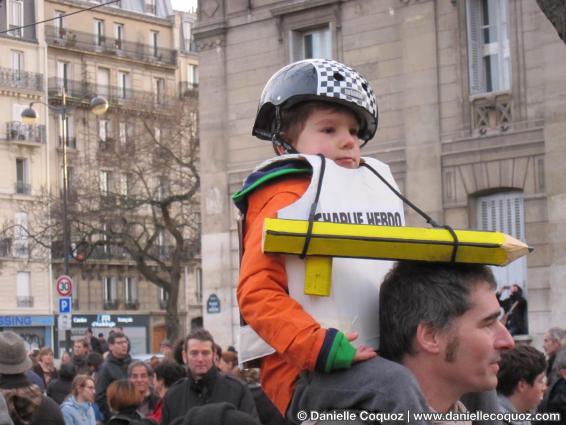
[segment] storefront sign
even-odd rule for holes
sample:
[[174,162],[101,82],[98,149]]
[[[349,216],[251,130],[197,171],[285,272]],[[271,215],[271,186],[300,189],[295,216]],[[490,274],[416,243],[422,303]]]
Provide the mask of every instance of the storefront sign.
[[21,327],[44,326],[54,326],[54,317],[49,315],[42,316],[20,315],[17,316],[13,315],[0,316],[0,327]]
[[221,309],[221,305],[220,300],[216,294],[211,294],[208,298],[206,303],[207,309],[207,313],[209,314],[213,314],[220,313]]
[[149,316],[145,315],[123,315],[101,314],[96,315],[72,315],[72,321],[74,325],[78,325],[83,327],[102,328],[113,328],[119,326],[148,326],[149,322]]

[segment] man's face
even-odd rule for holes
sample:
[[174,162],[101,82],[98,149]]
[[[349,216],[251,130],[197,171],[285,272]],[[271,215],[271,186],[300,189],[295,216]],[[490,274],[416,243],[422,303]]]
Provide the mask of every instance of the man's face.
[[560,344],[557,340],[552,339],[548,333],[544,334],[543,348],[548,357],[549,356],[550,356],[556,353],[556,351],[560,348]]
[[86,346],[85,348],[82,343],[78,341],[75,341],[73,347],[73,354],[77,357],[84,357],[87,353],[88,350]]
[[184,359],[191,373],[194,377],[198,377],[207,373],[213,367],[213,349],[211,341],[203,341],[196,339],[189,339],[186,346],[186,350],[184,353]]
[[51,354],[46,354],[38,358],[38,362],[46,367],[53,367],[53,355]]
[[452,384],[462,394],[469,392],[478,392],[494,389],[497,384],[497,375],[499,368],[500,352],[514,347],[513,339],[505,327],[498,319],[500,313],[499,304],[494,294],[486,283],[479,283],[472,290],[470,294],[471,308],[455,320],[450,329],[442,333],[440,337],[443,341],[441,345],[442,366],[439,371],[443,380]]
[[145,396],[149,392],[150,378],[145,367],[140,365],[133,368],[130,376],[130,380],[141,394]]
[[128,350],[128,343],[126,338],[124,337],[119,337],[115,339],[113,344],[109,344],[109,349],[113,356],[117,358],[122,358],[126,357]]

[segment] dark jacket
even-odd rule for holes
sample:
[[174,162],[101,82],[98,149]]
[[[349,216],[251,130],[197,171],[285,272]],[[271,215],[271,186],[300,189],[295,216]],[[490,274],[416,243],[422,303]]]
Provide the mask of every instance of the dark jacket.
[[115,415],[112,416],[106,423],[106,425],[157,425],[157,422],[146,418],[136,410],[136,407],[131,407],[122,410]]
[[[544,413],[560,413],[561,417],[561,420],[557,422],[547,422],[552,424],[561,425],[566,424],[566,380],[560,377],[559,379],[555,381],[553,385],[548,389],[542,402],[538,409],[539,412]],[[537,421],[537,425],[543,423]]]
[[48,384],[46,393],[48,397],[52,399],[59,405],[63,402],[66,397],[70,394],[72,386],[72,379],[60,378],[62,377],[53,380]]
[[161,425],[169,425],[175,418],[182,417],[193,407],[211,403],[224,402],[231,403],[237,409],[257,417],[257,414],[253,398],[245,383],[240,381],[234,377],[218,373],[217,369],[213,366],[203,377],[196,381],[190,376],[177,382],[169,388],[163,400],[162,411]]
[[127,378],[127,370],[128,366],[131,362],[131,358],[128,356],[122,360],[115,357],[110,353],[100,369],[96,384],[96,397],[95,401],[105,418],[110,418],[110,412],[107,405],[106,398],[106,391],[108,386],[113,382],[119,379]]
[[58,377],[58,373],[56,369],[54,369],[51,373],[51,378],[49,382],[46,382],[45,376],[43,370],[39,364],[37,364],[31,369],[40,377],[44,384],[44,387],[47,388],[48,383],[57,378]]
[[43,395],[37,386],[30,383],[23,373],[15,375],[0,375],[0,391],[4,397],[11,417],[15,425],[65,425],[63,417],[57,404],[49,398]]

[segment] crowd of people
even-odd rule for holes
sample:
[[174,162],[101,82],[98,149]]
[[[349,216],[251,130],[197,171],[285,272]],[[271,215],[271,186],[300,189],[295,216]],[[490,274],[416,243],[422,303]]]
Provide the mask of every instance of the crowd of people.
[[48,347],[29,353],[21,337],[10,331],[0,332],[0,425],[89,425],[216,424],[228,423],[256,425],[265,424],[279,425],[286,423],[261,389],[257,370],[239,370],[237,354],[232,346],[226,351],[216,344],[211,334],[203,329],[196,329],[175,344],[165,339],[161,344],[161,354],[146,361],[137,360],[131,356],[129,339],[121,330],[111,331],[106,342],[93,337],[89,328],[83,338],[75,339],[71,353],[61,355],[60,366],[56,367],[52,350]]

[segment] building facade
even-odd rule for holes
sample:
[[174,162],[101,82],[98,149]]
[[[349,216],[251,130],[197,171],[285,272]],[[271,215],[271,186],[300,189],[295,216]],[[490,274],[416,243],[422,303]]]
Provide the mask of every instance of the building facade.
[[[276,70],[293,61],[313,57],[331,58],[347,63],[362,73],[371,83],[378,99],[379,125],[376,137],[364,148],[363,155],[376,157],[389,164],[404,194],[437,221],[462,229],[501,230],[525,241],[536,250],[510,267],[494,269],[500,285],[521,284],[528,300],[528,335],[540,346],[545,329],[566,323],[566,285],[562,278],[566,262],[563,254],[566,243],[566,200],[563,135],[566,125],[566,90],[564,45],[535,2],[524,0],[424,0],[234,1],[200,0],[196,33],[201,68],[200,133],[202,144],[202,180],[204,304],[213,295],[222,307],[205,314],[204,323],[225,344],[235,342],[239,318],[235,293],[238,271],[238,243],[235,211],[229,199],[255,164],[273,155],[270,145],[250,136],[262,87]],[[408,225],[426,226],[414,211],[406,210]]]
[[[86,248],[77,241],[83,236],[71,226],[70,249],[65,249],[63,241],[54,232],[50,250],[41,250],[26,239],[26,232],[18,231],[37,218],[29,214],[52,214],[55,221],[65,221],[60,211],[22,205],[67,198],[69,222],[79,216],[82,206],[95,202],[100,204],[101,221],[107,220],[111,210],[120,211],[119,196],[138,195],[135,188],[143,185],[127,169],[146,160],[155,167],[157,154],[147,155],[151,145],[171,136],[167,128],[180,105],[189,106],[192,132],[196,134],[198,87],[198,62],[191,33],[196,15],[173,11],[169,0],[124,0],[98,7],[92,1],[70,0],[34,1],[12,0],[0,3],[1,31],[49,19],[47,23],[2,33],[0,49],[2,53],[0,106],[7,118],[5,138],[1,146],[4,182],[0,201],[7,238],[2,239],[2,263],[0,293],[5,294],[0,305],[0,328],[20,327],[21,333],[31,334],[43,326],[44,334],[35,345],[65,346],[65,333],[57,330],[58,298],[53,291],[55,278],[65,272],[63,256],[68,256],[68,274],[73,278],[71,338],[82,336],[87,326],[105,334],[116,325],[124,327],[137,353],[158,351],[160,341],[166,337],[165,322],[169,292],[143,278],[134,259],[119,247],[102,243],[103,234],[94,237],[94,243]],[[190,246],[183,255],[178,304],[181,333],[202,322],[200,257],[198,246]],[[151,253],[150,268],[167,267],[174,253],[171,240],[159,234]],[[31,101],[40,118],[40,123],[29,127],[20,123],[20,113]],[[108,99],[109,108],[105,115],[95,116],[89,109],[89,102],[95,95]],[[147,185],[169,187],[171,174],[163,173],[159,181]],[[79,191],[86,181],[92,184],[92,193]],[[65,197],[63,189],[65,168],[69,185]],[[167,194],[164,190],[154,195],[160,200]],[[140,214],[151,216],[151,209]],[[103,222],[102,229],[111,224]]]
[[3,232],[0,243],[0,330],[15,330],[25,339],[29,348],[52,344],[53,326],[51,281],[48,251],[34,245],[25,230],[29,223],[39,220],[40,216],[29,212],[30,207],[42,199],[42,190],[49,178],[49,154],[47,142],[45,113],[37,124],[25,125],[21,123],[20,114],[31,102],[45,102],[45,86],[44,71],[46,67],[46,51],[43,33],[34,27],[20,28],[43,18],[43,9],[40,3],[11,0],[0,3],[0,110],[3,118],[0,124],[0,217]]

